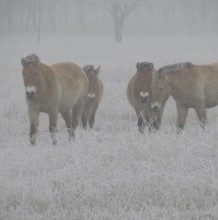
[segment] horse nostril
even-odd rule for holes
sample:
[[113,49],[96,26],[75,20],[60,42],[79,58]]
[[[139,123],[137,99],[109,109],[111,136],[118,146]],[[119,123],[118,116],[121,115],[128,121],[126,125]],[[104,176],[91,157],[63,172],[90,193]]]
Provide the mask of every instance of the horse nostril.
[[141,102],[143,103],[147,103],[148,101],[148,96],[144,97],[141,97]]
[[33,97],[35,93],[36,92],[30,91],[32,92],[26,92],[26,96],[30,99],[33,98]]
[[155,106],[152,108],[154,112],[157,112],[158,110],[158,106]]

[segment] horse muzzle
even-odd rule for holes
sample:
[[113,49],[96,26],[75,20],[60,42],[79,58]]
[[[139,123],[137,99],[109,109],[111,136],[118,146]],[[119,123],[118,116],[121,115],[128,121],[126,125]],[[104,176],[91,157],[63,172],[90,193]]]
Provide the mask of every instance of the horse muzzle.
[[155,112],[156,113],[160,108],[161,107],[159,103],[155,102],[156,103],[152,103],[151,106],[151,107],[154,113]]
[[27,86],[26,89],[26,97],[29,99],[33,99],[37,91],[35,87],[33,86]]
[[140,92],[140,101],[144,104],[148,103],[149,99],[149,95],[148,92]]
[[33,99],[34,95],[35,97],[36,92],[32,92],[34,91],[30,92],[26,92],[26,97],[29,99]]
[[87,96],[87,100],[89,101],[93,101],[95,98],[95,93],[88,93]]

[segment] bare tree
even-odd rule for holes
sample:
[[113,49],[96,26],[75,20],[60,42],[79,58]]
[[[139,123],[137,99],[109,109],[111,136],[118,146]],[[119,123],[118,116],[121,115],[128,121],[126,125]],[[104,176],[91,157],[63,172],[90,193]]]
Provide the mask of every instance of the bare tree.
[[151,1],[141,0],[87,0],[87,3],[92,6],[101,8],[107,11],[111,16],[114,26],[114,38],[116,42],[121,42],[122,40],[122,33],[124,24],[127,18],[130,14],[132,12],[141,6],[142,6],[146,3],[150,2]]

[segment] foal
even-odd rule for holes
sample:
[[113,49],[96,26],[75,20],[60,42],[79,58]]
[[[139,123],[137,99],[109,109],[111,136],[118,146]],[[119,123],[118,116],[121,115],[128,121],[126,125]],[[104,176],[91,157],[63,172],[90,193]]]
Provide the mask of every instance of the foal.
[[89,85],[86,99],[84,107],[82,114],[82,125],[85,129],[87,126],[87,121],[88,123],[90,128],[93,128],[93,124],[94,126],[96,112],[103,95],[103,84],[100,78],[99,77],[100,65],[96,70],[93,65],[87,65],[83,67],[83,71],[85,72],[87,76],[89,81]]

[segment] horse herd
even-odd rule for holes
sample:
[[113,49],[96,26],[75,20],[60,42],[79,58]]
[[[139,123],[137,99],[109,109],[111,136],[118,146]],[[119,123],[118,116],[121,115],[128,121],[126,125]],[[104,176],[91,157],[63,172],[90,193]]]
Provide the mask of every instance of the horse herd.
[[[26,94],[26,98],[30,123],[30,129],[29,136],[31,144],[35,145],[40,112],[44,112],[48,114],[49,118],[49,130],[51,134],[52,143],[56,145],[57,120],[59,112],[65,121],[69,136],[69,140],[74,139],[76,127],[80,124],[84,128],[93,128],[96,112],[103,95],[103,84],[99,76],[100,66],[95,69],[93,65],[87,65],[82,68],[73,63],[67,62],[57,63],[49,66],[41,62],[36,54],[31,54],[21,59],[23,77]],[[127,97],[131,105],[135,110],[138,120],[138,126],[139,132],[143,133],[146,125],[150,131],[155,131],[160,128],[162,115],[167,99],[172,96],[176,103],[177,113],[177,132],[181,131],[184,127],[186,120],[189,108],[193,108],[196,112],[202,128],[207,124],[206,108],[210,108],[218,105],[218,63],[207,65],[195,65],[189,62],[185,63],[181,63],[165,66],[155,70],[153,63],[147,62],[136,63],[136,72],[129,82],[127,88]]]

